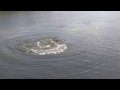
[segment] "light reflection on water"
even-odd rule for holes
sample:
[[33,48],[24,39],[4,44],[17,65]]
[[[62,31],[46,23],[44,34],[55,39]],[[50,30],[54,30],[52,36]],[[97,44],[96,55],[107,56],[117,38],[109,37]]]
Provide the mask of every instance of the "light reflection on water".
[[[104,11],[100,12],[95,12],[97,11],[91,12],[84,11],[78,12],[57,12],[53,11],[47,12],[40,12],[42,11],[37,12],[33,11],[35,12],[0,12],[0,68],[0,78],[120,78],[120,40],[120,25],[120,20],[119,22],[120,16],[120,12],[108,12]],[[64,48],[61,49],[66,51],[60,54],[43,56],[38,55],[37,56],[20,52],[15,47],[18,43],[19,41],[23,41],[23,43],[26,39],[35,38],[46,38],[50,39],[52,37],[57,37],[64,41],[58,44],[67,45],[67,50]],[[37,41],[35,45],[41,45]],[[47,43],[47,45],[46,44],[48,50],[49,47]],[[28,43],[27,44],[29,47]],[[31,44],[30,47],[32,46]]]

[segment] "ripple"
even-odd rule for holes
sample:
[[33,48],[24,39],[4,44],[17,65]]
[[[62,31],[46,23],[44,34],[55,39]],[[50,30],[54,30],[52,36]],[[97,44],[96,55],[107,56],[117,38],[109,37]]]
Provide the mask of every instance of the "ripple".
[[55,54],[59,54],[63,52],[67,49],[67,47],[63,42],[62,40],[56,37],[52,38],[45,38],[35,39],[37,38],[30,39],[26,39],[22,41],[18,41],[15,45],[15,46],[12,47],[16,47],[14,48],[22,52],[29,54],[38,55],[42,55]]
[[[83,46],[81,40],[77,34],[73,34],[74,32],[72,33],[71,38],[68,33],[64,32],[57,31],[57,32],[48,31],[44,30],[40,33],[37,32],[39,31],[35,29],[33,33],[32,30],[28,34],[28,32],[26,33],[20,32],[24,30],[22,30],[18,33],[14,35],[10,35],[5,38],[3,42],[4,43],[3,48],[4,53],[9,56],[10,56],[10,54],[14,55],[13,57],[16,58],[28,58],[33,59],[31,58],[38,59],[45,59],[56,58],[60,59],[65,58],[74,58],[77,54],[79,57],[80,51],[82,54],[82,50],[81,46]],[[7,52],[5,51],[6,49],[7,51]],[[16,55],[17,53],[17,56],[14,56]],[[31,30],[26,30],[29,31]]]

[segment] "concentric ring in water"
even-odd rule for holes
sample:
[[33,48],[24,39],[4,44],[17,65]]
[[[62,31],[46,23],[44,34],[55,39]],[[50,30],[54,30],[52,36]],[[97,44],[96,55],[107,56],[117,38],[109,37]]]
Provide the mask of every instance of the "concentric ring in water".
[[24,52],[28,54],[41,55],[55,54],[59,54],[63,52],[67,49],[67,47],[63,42],[61,39],[57,38],[43,38],[41,39],[29,39],[19,42],[15,45],[15,48],[20,51]]

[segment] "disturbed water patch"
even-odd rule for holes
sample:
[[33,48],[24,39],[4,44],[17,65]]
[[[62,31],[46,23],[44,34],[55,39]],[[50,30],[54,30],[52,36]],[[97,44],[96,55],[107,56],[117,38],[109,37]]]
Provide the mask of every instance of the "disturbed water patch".
[[59,54],[65,51],[67,48],[66,44],[63,43],[63,40],[60,39],[56,37],[54,38],[48,38],[34,39],[27,39],[16,43],[15,48],[20,51],[28,54],[38,55],[42,55],[55,54]]

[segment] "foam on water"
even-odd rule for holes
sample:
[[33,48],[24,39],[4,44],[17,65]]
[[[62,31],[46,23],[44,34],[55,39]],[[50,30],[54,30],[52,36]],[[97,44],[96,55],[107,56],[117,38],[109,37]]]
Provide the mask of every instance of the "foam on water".
[[63,42],[61,39],[55,38],[45,38],[43,39],[35,39],[25,40],[21,42],[18,42],[15,47],[20,51],[30,54],[39,55],[54,54],[59,54],[63,52],[67,49],[67,47]]

